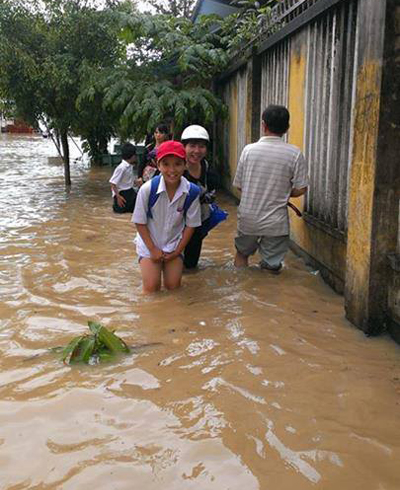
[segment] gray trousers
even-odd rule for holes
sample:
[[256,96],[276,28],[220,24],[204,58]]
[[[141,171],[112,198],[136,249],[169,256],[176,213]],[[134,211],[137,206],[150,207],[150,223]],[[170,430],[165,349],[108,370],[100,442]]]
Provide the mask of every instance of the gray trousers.
[[289,247],[289,235],[269,237],[270,236],[259,236],[245,235],[238,232],[238,235],[235,239],[235,246],[239,253],[247,257],[258,251],[261,257],[261,266],[273,269],[279,268]]

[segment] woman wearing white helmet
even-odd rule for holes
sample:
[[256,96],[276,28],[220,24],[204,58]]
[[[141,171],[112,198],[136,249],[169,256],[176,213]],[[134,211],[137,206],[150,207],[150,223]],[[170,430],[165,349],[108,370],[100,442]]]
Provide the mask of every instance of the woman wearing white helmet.
[[[197,125],[191,125],[184,130],[181,136],[181,141],[185,147],[186,155],[186,163],[187,169],[184,175],[188,180],[199,186],[201,190],[200,199],[202,215],[202,222],[209,218],[210,212],[209,202],[213,202],[217,178],[209,169],[209,165],[205,158],[210,138],[208,132],[204,127]],[[191,269],[197,266],[201,252],[202,242],[207,234],[200,227],[195,229],[195,232],[184,251],[184,264],[187,269]]]

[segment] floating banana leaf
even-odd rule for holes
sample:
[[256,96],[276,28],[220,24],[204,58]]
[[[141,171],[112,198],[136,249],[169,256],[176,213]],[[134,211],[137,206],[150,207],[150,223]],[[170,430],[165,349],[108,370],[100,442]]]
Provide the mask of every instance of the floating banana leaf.
[[115,355],[105,351],[100,351],[98,354],[98,358],[100,362],[108,362],[114,359],[115,357]]
[[102,325],[96,322],[90,321],[88,321],[88,325],[90,330],[93,334],[97,334],[100,329],[103,328]]
[[89,363],[90,358],[93,354],[95,345],[95,340],[93,336],[83,336],[71,355],[70,362],[80,362]]
[[75,349],[81,340],[82,338],[81,336],[73,339],[68,344],[63,351],[62,355],[62,359],[64,363],[69,364],[71,360],[71,356]]
[[110,360],[120,353],[129,353],[130,349],[124,341],[100,324],[89,320],[88,324],[91,334],[80,336],[73,339],[69,343],[62,351],[62,361],[67,364],[78,363],[95,364],[99,362]]
[[116,353],[123,352],[127,353],[130,351],[129,348],[123,340],[118,337],[113,333],[107,330],[105,327],[101,326],[101,327],[98,331],[98,337],[101,342],[111,351]]

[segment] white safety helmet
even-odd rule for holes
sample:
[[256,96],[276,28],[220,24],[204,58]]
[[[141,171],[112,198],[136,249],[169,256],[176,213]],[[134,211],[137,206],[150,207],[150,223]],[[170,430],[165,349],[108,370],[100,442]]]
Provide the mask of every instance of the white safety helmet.
[[206,129],[203,127],[199,125],[190,125],[182,132],[181,139],[182,142],[189,140],[204,140],[208,142],[210,141],[209,135]]

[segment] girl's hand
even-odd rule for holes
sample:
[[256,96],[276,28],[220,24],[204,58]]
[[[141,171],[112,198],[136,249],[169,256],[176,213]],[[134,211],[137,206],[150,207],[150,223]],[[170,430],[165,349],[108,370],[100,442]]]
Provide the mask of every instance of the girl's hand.
[[150,249],[151,260],[154,262],[162,262],[164,259],[164,253],[159,249],[155,247],[151,250]]
[[177,256],[178,258],[180,254],[176,249],[175,251],[168,253],[163,253],[163,258],[164,262],[168,262],[175,259]]

